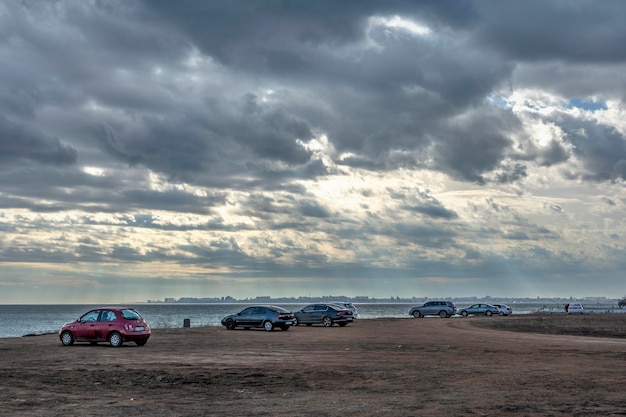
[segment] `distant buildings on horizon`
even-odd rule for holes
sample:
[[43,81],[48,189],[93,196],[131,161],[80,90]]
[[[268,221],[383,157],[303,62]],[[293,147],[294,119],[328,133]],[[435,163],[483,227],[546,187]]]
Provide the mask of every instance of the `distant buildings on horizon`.
[[282,297],[274,298],[270,296],[259,296],[252,298],[248,298],[238,299],[230,296],[218,297],[188,297],[176,298],[168,297],[163,300],[148,300],[147,303],[204,303],[208,304],[223,303],[287,304],[325,302],[337,301],[357,303],[420,303],[431,300],[450,300],[458,303],[493,302],[507,303],[511,304],[520,303],[535,303],[539,304],[546,303],[570,302],[574,301],[590,303],[617,303],[620,298],[594,297],[584,297],[580,298],[572,297],[494,297],[490,296],[478,297],[474,296],[470,297],[418,297],[402,298],[398,296],[386,298],[377,298],[366,296],[356,296],[352,297],[344,296],[333,296],[332,295],[315,297],[310,296],[288,297]]

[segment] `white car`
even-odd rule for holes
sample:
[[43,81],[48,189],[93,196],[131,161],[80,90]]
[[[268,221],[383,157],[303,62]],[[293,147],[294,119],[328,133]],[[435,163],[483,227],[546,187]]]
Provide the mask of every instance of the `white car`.
[[581,303],[573,303],[571,304],[566,304],[565,309],[568,315],[569,314],[584,314],[584,309]]
[[497,313],[501,316],[506,316],[512,314],[512,310],[509,306],[502,304],[493,304],[497,309],[498,307],[499,313]]

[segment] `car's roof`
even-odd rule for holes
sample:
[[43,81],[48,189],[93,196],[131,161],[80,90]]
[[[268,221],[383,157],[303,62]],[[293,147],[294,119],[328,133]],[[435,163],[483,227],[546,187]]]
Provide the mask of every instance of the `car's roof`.
[[346,309],[343,305],[335,303],[310,303],[312,304],[308,304],[304,307],[312,306],[321,305],[333,307],[338,307],[342,309]]
[[274,305],[263,304],[260,304],[256,305],[252,305],[244,307],[243,310],[250,308],[254,308],[261,307],[271,309],[273,310],[288,311],[288,310],[282,307]]
[[283,308],[275,305],[263,304],[256,304],[254,305],[250,305],[245,307],[245,308],[256,307],[262,307],[279,308]]
[[335,306],[343,308],[345,308],[347,307],[349,303],[321,303],[319,304],[326,305]]

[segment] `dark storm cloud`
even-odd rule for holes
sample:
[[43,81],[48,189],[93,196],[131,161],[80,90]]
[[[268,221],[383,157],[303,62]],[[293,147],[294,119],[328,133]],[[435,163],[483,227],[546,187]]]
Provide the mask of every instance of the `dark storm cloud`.
[[[272,174],[262,168],[263,161],[287,163],[281,169],[285,176],[326,175],[326,170],[307,170],[312,155],[297,142],[310,140],[317,133],[326,133],[337,151],[352,153],[337,163],[374,170],[423,166],[423,160],[433,158],[429,166],[463,180],[483,183],[487,172],[501,170],[504,158],[512,154],[510,135],[516,128],[513,116],[485,110],[485,97],[508,82],[519,60],[623,61],[623,49],[619,48],[626,32],[620,18],[625,8],[620,2],[580,3],[568,7],[549,1],[516,3],[488,2],[389,1],[292,3],[273,2],[151,1],[147,2],[60,2],[56,6],[34,2],[7,5],[13,20],[7,21],[0,34],[15,44],[1,75],[13,88],[0,91],[0,106],[13,115],[32,119],[43,104],[71,111],[91,101],[125,114],[127,118],[107,121],[92,116],[93,138],[113,157],[133,166],[142,165],[177,180],[214,185],[217,178],[236,177],[235,172],[248,171],[259,178]],[[223,78],[219,89],[191,92],[203,96],[204,102],[185,101],[179,86],[150,74],[157,67],[170,74],[182,69],[184,58],[194,47],[216,62]],[[38,135],[24,157],[49,161],[74,162],[81,151]],[[402,15],[427,25],[434,34],[419,36],[381,26],[368,26],[372,16],[389,17]],[[547,166],[566,161],[566,152],[555,143],[546,153],[525,153],[525,161],[535,154],[539,164]],[[245,86],[255,78],[260,85],[279,86],[274,103],[265,102]],[[518,171],[499,175],[500,182],[522,179]],[[368,39],[376,43],[378,48],[358,49]],[[59,30],[47,32],[41,21]],[[484,118],[473,115],[477,108]],[[236,84],[237,76],[247,83]],[[47,68],[41,75],[36,68]]]
[[51,165],[66,165],[76,163],[77,157],[77,151],[71,147],[63,144],[59,139],[47,136],[35,128],[29,126],[18,122],[13,122],[0,114],[0,161],[12,161],[15,159],[27,159]]
[[573,153],[581,159],[588,172],[581,175],[589,179],[603,181],[607,180],[626,179],[626,138],[612,127],[564,116],[561,125],[573,147]]
[[[437,28],[451,24],[466,27],[476,16],[470,5],[444,4],[440,2],[361,2],[300,4],[296,7],[287,3],[269,2],[261,8],[242,2],[221,3],[205,2],[149,2],[145,5],[170,23],[180,24],[179,30],[204,52],[228,66],[255,76],[262,75],[270,83],[275,79],[306,95],[285,97],[270,119],[259,119],[245,135],[247,144],[261,157],[298,155],[303,152],[286,154],[279,149],[288,149],[294,138],[308,139],[310,126],[328,134],[337,150],[358,153],[352,157],[341,160],[342,164],[380,169],[419,164],[415,159],[393,159],[393,149],[425,151],[433,139],[431,133],[438,125],[437,121],[460,114],[469,106],[480,101],[509,75],[513,67],[488,50],[481,50],[466,39],[444,31],[440,40],[391,33],[381,27],[373,28],[369,35],[382,49],[358,52],[357,57],[335,53],[331,48],[349,48],[365,39],[368,20],[371,16],[392,16],[403,13],[423,19],[429,17]],[[480,173],[498,162],[478,158],[475,168],[465,152],[464,167],[451,169],[471,182],[480,178]],[[446,171],[462,157],[453,155],[462,149],[452,147],[433,167]],[[260,109],[254,96],[250,96],[252,110]],[[309,101],[311,91],[317,96],[317,101]],[[272,127],[268,135],[263,135],[269,122]],[[289,158],[284,161],[301,162],[306,160]],[[435,142],[446,144],[445,139],[435,138]],[[496,151],[491,156],[497,159],[501,154]],[[212,122],[219,130],[219,120]],[[244,116],[243,127],[249,124]]]
[[267,69],[293,75],[306,69],[315,62],[308,59],[311,51],[320,46],[340,47],[361,40],[367,19],[372,16],[410,15],[447,24],[463,26],[476,17],[470,2],[461,3],[451,0],[439,1],[373,0],[359,1],[351,0],[339,2],[330,1],[302,2],[272,0],[261,3],[238,1],[228,2],[187,0],[172,2],[166,0],[144,1],[144,6],[169,25],[176,25],[184,32],[207,54],[227,64],[263,72]]
[[508,112],[497,110],[475,111],[442,127],[434,140],[435,161],[440,165],[441,169],[457,177],[481,183],[485,182],[482,174],[495,170],[508,153],[513,143],[509,136],[513,132],[517,122],[516,118]]
[[577,62],[626,62],[626,50],[622,47],[626,42],[626,27],[623,23],[626,13],[626,5],[622,0],[592,1],[585,0],[572,2],[536,0],[517,2],[504,2],[496,0],[476,1],[475,5],[480,8],[481,23],[478,30],[479,38],[486,43],[495,46],[510,58],[517,60],[561,60]]

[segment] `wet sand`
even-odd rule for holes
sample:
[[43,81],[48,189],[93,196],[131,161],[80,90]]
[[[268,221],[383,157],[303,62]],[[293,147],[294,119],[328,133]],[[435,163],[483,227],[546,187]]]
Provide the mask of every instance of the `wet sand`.
[[626,415],[626,339],[542,334],[496,330],[476,325],[489,320],[511,320],[508,327],[515,327],[513,317],[492,317],[359,320],[345,327],[297,327],[287,331],[240,330],[228,331],[221,327],[167,329],[155,330],[147,345],[140,347],[128,342],[120,348],[85,344],[63,347],[55,334],[0,340],[0,415],[15,416],[317,416],[599,416]]

